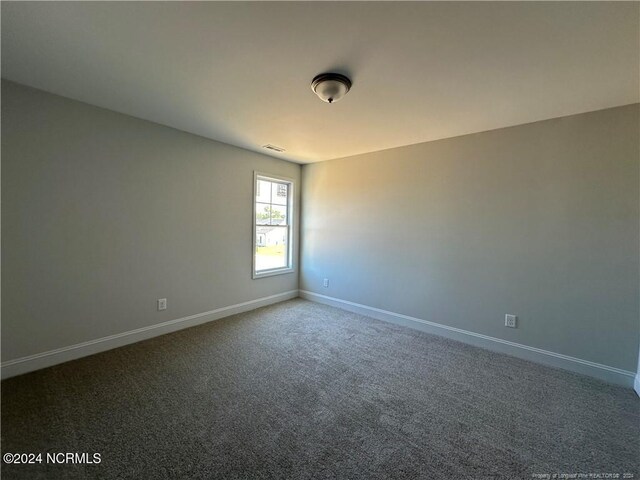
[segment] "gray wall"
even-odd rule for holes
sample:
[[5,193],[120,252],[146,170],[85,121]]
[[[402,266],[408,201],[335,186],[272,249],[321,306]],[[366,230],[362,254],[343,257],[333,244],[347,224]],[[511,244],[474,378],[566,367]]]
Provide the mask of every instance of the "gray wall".
[[[300,166],[5,81],[2,81],[2,361],[13,359],[118,333],[298,288],[298,273],[251,280],[252,222],[253,169],[300,179]],[[156,312],[156,298],[168,297],[168,310]]]
[[[327,295],[634,371],[638,362],[639,220],[639,108],[635,105],[309,165],[303,167],[303,240],[301,288]],[[5,81],[2,84],[2,361],[14,359],[298,288],[297,273],[251,280],[251,200],[253,169],[300,179],[299,166]],[[503,314],[519,314],[520,324],[517,330],[503,328]],[[157,313],[155,300],[167,296],[169,310]],[[329,289],[321,286],[324,277],[331,279]]]
[[[620,368],[635,372],[638,356],[639,326],[639,105],[628,106],[303,166],[301,288],[306,290]],[[518,314],[520,323],[517,329],[504,328],[504,313]],[[329,289],[321,286],[325,277],[330,279]]]

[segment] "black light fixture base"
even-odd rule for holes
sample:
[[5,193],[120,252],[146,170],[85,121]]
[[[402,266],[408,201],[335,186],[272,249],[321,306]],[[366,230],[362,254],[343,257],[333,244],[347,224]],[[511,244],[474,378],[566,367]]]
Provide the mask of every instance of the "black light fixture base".
[[316,76],[312,81],[311,88],[315,91],[318,84],[322,82],[331,80],[336,81],[343,83],[347,87],[347,91],[349,91],[352,85],[351,80],[347,77],[341,74],[335,73],[324,73]]

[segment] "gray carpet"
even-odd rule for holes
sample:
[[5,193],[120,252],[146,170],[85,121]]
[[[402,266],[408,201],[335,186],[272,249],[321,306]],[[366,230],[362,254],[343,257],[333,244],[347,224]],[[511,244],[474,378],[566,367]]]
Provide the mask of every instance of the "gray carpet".
[[607,385],[596,380],[498,354],[318,304],[297,299],[18,377],[2,382],[2,452],[99,452],[102,460],[99,465],[2,465],[2,479],[181,479],[451,479],[538,478],[543,474],[631,474],[640,479],[640,401],[632,390]]

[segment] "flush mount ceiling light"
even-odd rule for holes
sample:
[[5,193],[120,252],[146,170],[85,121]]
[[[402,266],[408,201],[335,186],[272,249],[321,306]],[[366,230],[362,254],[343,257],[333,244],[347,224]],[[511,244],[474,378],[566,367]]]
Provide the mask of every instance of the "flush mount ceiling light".
[[343,75],[335,73],[325,73],[316,76],[312,81],[311,88],[318,97],[323,101],[329,103],[333,103],[339,100],[350,90],[352,83],[350,79]]

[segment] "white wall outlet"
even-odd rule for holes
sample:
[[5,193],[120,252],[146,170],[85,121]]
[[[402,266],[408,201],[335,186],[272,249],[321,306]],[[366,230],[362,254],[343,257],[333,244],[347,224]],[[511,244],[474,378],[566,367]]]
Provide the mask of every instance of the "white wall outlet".
[[505,316],[505,326],[508,327],[513,328],[517,328],[517,315],[507,314]]
[[166,298],[162,298],[157,300],[157,307],[159,311],[168,309],[167,308],[167,300]]
[[328,278],[324,278],[323,285],[323,287],[328,288],[329,286],[329,280]]

